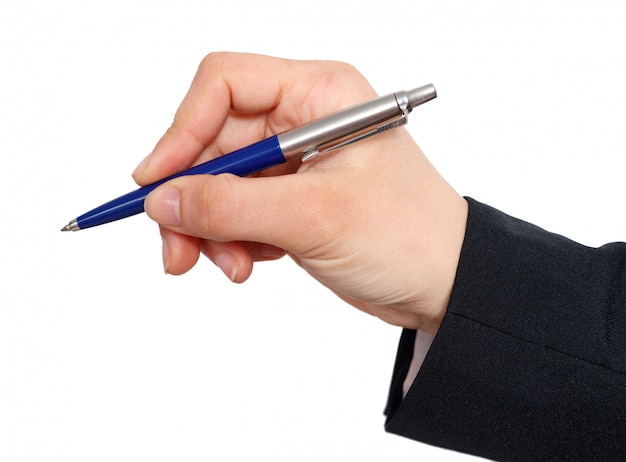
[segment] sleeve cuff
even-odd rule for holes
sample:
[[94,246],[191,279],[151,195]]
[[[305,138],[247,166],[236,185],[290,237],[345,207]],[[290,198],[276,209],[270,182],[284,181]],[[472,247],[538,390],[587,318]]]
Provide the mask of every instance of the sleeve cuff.
[[435,336],[429,332],[417,330],[414,343],[413,354],[408,371],[403,383],[402,392],[403,399],[405,397],[417,376],[427,354],[430,348]]
[[626,460],[626,393],[626,359],[624,355],[626,332],[626,243],[612,243],[596,249],[586,247],[469,199],[470,206],[466,233],[453,291],[445,317],[424,359],[418,342],[421,332],[406,329],[402,332],[386,410],[386,430],[424,443],[497,460]]

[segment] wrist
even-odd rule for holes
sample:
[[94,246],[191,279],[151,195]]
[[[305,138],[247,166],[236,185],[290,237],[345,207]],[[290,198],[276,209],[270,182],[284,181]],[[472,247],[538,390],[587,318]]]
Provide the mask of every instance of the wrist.
[[[435,336],[446,313],[455,282],[456,276],[465,235],[468,212],[468,202],[454,191],[437,206],[438,213],[434,215],[433,221],[435,225],[432,229],[433,234],[428,241],[430,265],[430,280],[424,289],[423,298],[411,307],[414,312],[419,314],[419,322],[404,327],[423,330]],[[418,283],[423,284],[424,280]]]

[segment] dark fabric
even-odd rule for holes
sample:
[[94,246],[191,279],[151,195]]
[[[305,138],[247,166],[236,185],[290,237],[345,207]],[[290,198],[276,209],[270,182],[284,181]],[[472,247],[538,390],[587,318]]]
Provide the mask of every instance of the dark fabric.
[[417,377],[406,397],[402,399],[401,388],[412,353],[413,332],[405,331],[401,339],[386,412],[388,431],[431,444],[495,460],[512,461],[584,460],[589,461],[626,461],[626,243],[616,243],[597,248],[586,247],[522,221],[468,198],[470,209],[467,229],[454,288],[445,318]]

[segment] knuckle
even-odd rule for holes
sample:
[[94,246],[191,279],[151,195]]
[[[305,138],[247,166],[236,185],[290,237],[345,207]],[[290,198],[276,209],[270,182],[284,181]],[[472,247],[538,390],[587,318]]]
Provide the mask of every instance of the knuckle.
[[204,57],[200,63],[197,74],[202,75],[214,74],[218,75],[222,73],[224,69],[227,69],[232,62],[235,55],[234,53],[226,52],[211,52]]
[[199,67],[202,69],[212,68],[216,66],[216,64],[221,62],[224,60],[226,53],[222,52],[211,52],[204,57],[201,62]]

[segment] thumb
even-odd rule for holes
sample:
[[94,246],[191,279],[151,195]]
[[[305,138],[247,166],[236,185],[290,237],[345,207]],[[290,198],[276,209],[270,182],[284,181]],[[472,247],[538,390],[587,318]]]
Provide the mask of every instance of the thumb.
[[311,220],[316,219],[302,200],[312,189],[306,187],[309,175],[297,174],[272,177],[243,178],[228,174],[214,175],[194,175],[177,178],[154,190],[147,198],[145,204],[146,213],[162,226],[180,233],[219,242],[244,241],[267,243],[295,253],[303,250],[301,243],[311,228]]

